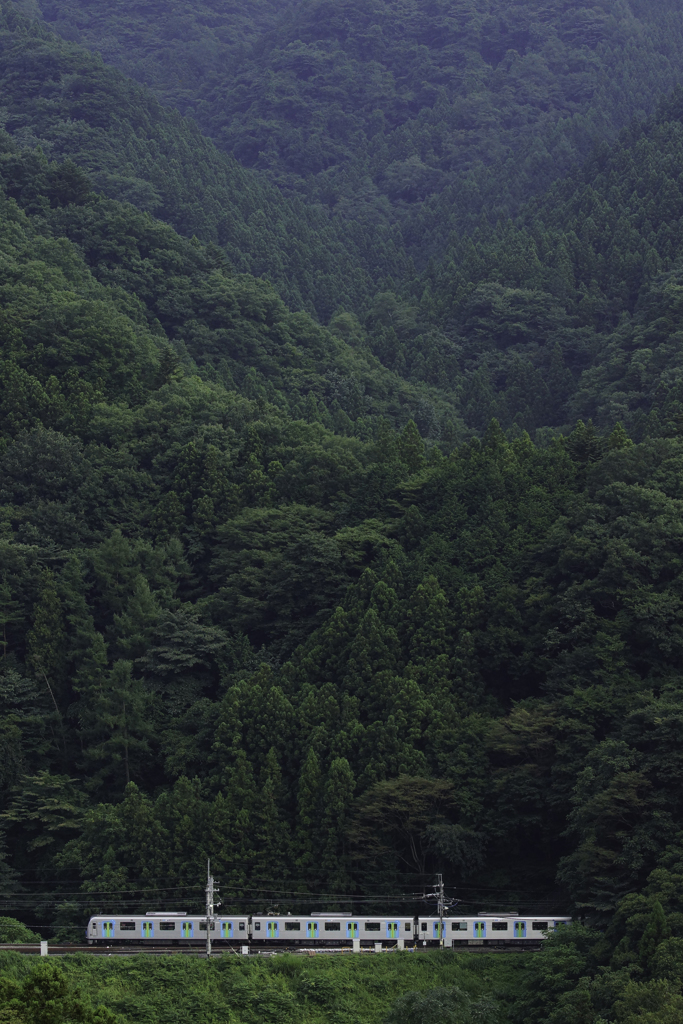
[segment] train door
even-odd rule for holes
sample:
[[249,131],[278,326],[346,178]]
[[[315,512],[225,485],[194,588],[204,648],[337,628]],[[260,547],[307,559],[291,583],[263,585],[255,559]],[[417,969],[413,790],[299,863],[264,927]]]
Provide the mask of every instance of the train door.
[[193,921],[183,921],[181,924],[181,934],[182,938],[191,939],[193,938]]
[[109,921],[105,922],[102,922],[102,933],[103,937],[108,938],[113,938],[114,934],[114,928],[115,926],[113,921]]
[[154,934],[154,929],[153,922],[149,921],[142,921],[142,934],[143,938],[153,938]]
[[399,922],[387,922],[387,937],[395,939],[399,937]]
[[318,938],[318,922],[307,922],[307,938],[312,939]]
[[221,938],[227,939],[231,939],[233,936],[233,923],[229,921],[221,921]]
[[358,922],[347,922],[347,938],[357,939],[359,936],[359,926]]
[[476,938],[484,938],[486,934],[486,922],[476,921],[474,923],[474,934]]
[[277,938],[279,930],[279,925],[277,921],[267,921],[267,934],[268,938]]
[[439,921],[433,924],[433,938],[439,939],[445,937],[446,931],[446,924]]
[[514,938],[526,938],[526,922],[522,921],[515,921],[514,924]]

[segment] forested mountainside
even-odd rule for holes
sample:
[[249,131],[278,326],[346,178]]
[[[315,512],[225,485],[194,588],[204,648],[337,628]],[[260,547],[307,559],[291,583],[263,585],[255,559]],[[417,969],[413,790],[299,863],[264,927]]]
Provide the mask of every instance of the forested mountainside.
[[36,0],[24,0],[16,5],[29,17],[41,17],[65,39],[84,44],[101,53],[104,60],[152,89],[179,109],[191,109],[197,92],[211,75],[232,73],[261,38],[277,29],[295,3],[287,0],[260,0],[228,2],[221,0],[182,0],[170,6],[146,2],[135,6],[120,2],[112,5],[69,3],[40,6]]
[[[73,791],[82,810],[91,784],[95,800],[123,795],[119,780],[109,779],[114,762],[134,781],[136,756],[157,766],[143,786],[164,787],[166,754],[152,752],[165,729],[188,715],[188,741],[205,701],[219,701],[229,671],[258,665],[258,655],[277,664],[331,612],[347,587],[390,541],[384,522],[373,517],[390,488],[425,462],[424,444],[409,414],[436,401],[450,414],[445,396],[416,390],[383,368],[368,352],[361,327],[343,313],[325,330],[304,313],[290,313],[267,283],[230,271],[219,249],[182,238],[149,215],[93,192],[83,171],[73,162],[50,162],[38,151],[18,151],[7,134],[1,139],[2,211],[2,591],[4,793],[35,805],[26,819],[10,807],[15,839],[28,858],[27,880],[39,881],[59,868],[42,809],[53,806],[57,836],[65,835],[61,815]],[[150,658],[149,669],[162,685],[155,720],[149,686],[134,666],[139,657]],[[103,591],[95,595],[89,562],[100,549]],[[399,447],[390,467],[384,467],[384,448],[398,438]],[[108,677],[115,681],[111,696],[101,686]]]
[[397,430],[420,395],[344,340],[350,321],[328,331],[302,314],[290,314],[268,286],[221,266],[221,256],[127,206],[96,195],[79,167],[16,149],[5,136],[3,222],[2,580],[3,818],[8,846],[4,885],[83,885],[82,900],[33,907],[49,923],[76,926],[86,910],[103,904],[90,890],[194,885],[208,849],[231,898],[250,897],[255,887],[317,892],[389,892],[440,867],[459,883],[465,905],[516,900],[608,912],[645,880],[680,838],[678,636],[681,595],[681,441],[676,429],[634,445],[621,427],[604,439],[584,424],[542,449],[523,434],[511,442],[494,422],[479,440],[426,448],[412,421]]
[[[212,82],[220,117],[228,117],[233,90],[246,74],[249,132],[265,131],[258,161],[233,148],[241,160],[261,168],[294,198],[286,199],[258,171],[250,174],[222,157],[185,122],[88,57],[83,49],[58,43],[37,26],[14,29],[3,59],[13,115],[6,125],[19,140],[40,138],[53,156],[73,158],[90,172],[95,186],[146,209],[149,205],[182,232],[222,246],[235,269],[268,274],[290,307],[309,309],[325,322],[340,309],[354,310],[365,325],[373,354],[400,377],[452,393],[465,426],[480,432],[494,415],[506,429],[570,429],[579,417],[592,418],[607,432],[620,420],[635,438],[643,437],[654,406],[674,401],[675,347],[653,350],[644,340],[675,287],[656,276],[676,263],[678,109],[676,102],[641,126],[633,124],[615,151],[603,143],[634,115],[642,117],[679,78],[681,14],[675,3],[586,7],[516,5],[401,7],[377,3],[328,10],[318,3],[259,7],[251,20],[241,4],[177,8],[163,39],[153,29],[158,9],[85,3],[42,9],[60,31],[94,46],[106,39],[108,56],[150,83],[164,101],[192,113],[221,145],[218,130],[202,120],[208,105],[193,100]],[[403,196],[386,191],[388,168],[406,174],[427,141],[435,152],[418,160],[438,174],[429,190]],[[519,205],[587,153],[597,137],[604,146],[583,168],[525,206]],[[443,248],[454,226],[467,229],[417,278],[404,246],[420,260]],[[50,115],[47,127],[18,68],[28,62]],[[342,116],[359,120],[342,148],[332,130]],[[439,420],[428,409],[417,424],[426,436],[439,438]],[[332,163],[319,173],[307,148],[309,136]],[[385,107],[382,134],[372,134],[365,121]],[[293,59],[301,48],[324,62],[307,67]],[[413,89],[418,71],[439,93],[420,92]],[[79,106],[74,106],[70,73],[79,73]],[[299,158],[298,186],[284,163]],[[344,197],[319,189],[344,182]],[[380,77],[374,92],[359,68]],[[181,94],[174,76],[190,65]],[[253,77],[267,64],[267,89]],[[316,116],[336,102],[339,116]],[[323,70],[341,78],[332,91]],[[294,63],[272,66],[286,52]],[[144,130],[138,127],[141,106],[147,112]],[[466,108],[475,120],[459,125]],[[258,104],[275,104],[268,117]],[[363,202],[349,198],[358,186]]]
[[370,225],[335,226],[321,208],[285,197],[262,176],[246,171],[203,138],[195,124],[162,107],[154,97],[80,47],[62,41],[38,23],[26,20],[12,3],[3,0],[0,4],[0,84],[5,128],[21,146],[39,147],[53,159],[70,158],[89,173],[94,186],[112,198],[126,201],[169,222],[179,233],[219,245],[237,271],[269,276],[290,308],[312,311],[325,322],[339,309],[363,309],[371,300],[377,285],[388,275],[404,276],[409,266],[391,229]]
[[[3,2],[0,65],[6,122],[0,141],[0,888],[20,917],[46,934],[79,937],[89,911],[159,903],[195,908],[209,854],[226,909],[336,905],[419,890],[441,870],[467,910],[529,908],[545,914],[571,911],[605,930],[576,926],[550,942],[510,1018],[558,1024],[677,1020],[682,976],[681,625],[683,618],[683,446],[680,380],[683,99],[677,93],[569,172],[599,122],[608,137],[620,121],[597,87],[575,118],[529,115],[527,140],[554,124],[558,149],[548,150],[559,180],[540,195],[544,172],[500,193],[507,216],[491,223],[474,200],[453,212],[473,229],[450,239],[443,257],[416,271],[401,249],[402,201],[386,202],[374,236],[361,219],[330,218],[312,180],[282,188],[281,169],[243,169],[146,89]],[[543,55],[583,54],[600,82],[628,72],[623,117],[645,112],[646,83],[676,81],[678,14],[673,4],[545,9]],[[277,10],[263,3],[251,21],[242,5],[231,7],[234,80],[291,49],[287,32],[324,11],[316,3]],[[507,165],[478,154],[466,167],[483,184]],[[525,68],[541,67],[535,27],[518,55]],[[149,64],[155,89],[181,46]],[[514,58],[484,54],[479,59],[506,72]],[[528,167],[508,138],[504,158]],[[531,7],[504,7],[512,25]],[[364,22],[349,15],[349,39]]]
[[67,38],[79,40],[153,89],[163,101],[193,116],[204,132],[246,166],[262,169],[286,192],[321,204],[343,222],[399,225],[411,255],[418,261],[442,252],[451,232],[474,228],[483,214],[494,220],[517,211],[521,201],[542,190],[589,153],[595,142],[613,139],[620,128],[654,110],[658,98],[683,80],[683,14],[676,0],[594,0],[588,3],[482,0],[314,0],[255,5],[255,18],[244,18],[252,3],[174,4],[171,16],[163,3],[36,0],[45,19]]
[[[461,409],[467,425],[481,431],[494,415],[504,427],[530,430],[563,426],[591,418],[602,431],[610,431],[618,421],[636,438],[677,431],[681,416],[680,299],[683,228],[683,94],[679,90],[652,119],[624,130],[617,145],[600,147],[586,164],[529,205],[517,222],[506,221],[455,243],[444,260],[413,284],[414,301],[394,302],[391,313],[403,323],[403,364],[409,366],[417,352],[411,336],[419,322],[441,324],[440,356],[431,361],[431,374],[441,372],[462,387]],[[393,365],[391,349],[385,354],[377,331],[376,352],[389,367]]]

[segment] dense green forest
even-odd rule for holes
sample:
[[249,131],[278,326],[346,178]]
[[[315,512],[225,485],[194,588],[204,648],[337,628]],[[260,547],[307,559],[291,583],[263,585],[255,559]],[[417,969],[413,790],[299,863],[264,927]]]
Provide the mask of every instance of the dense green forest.
[[[175,998],[215,998],[215,1019],[270,1020],[495,1021],[632,1024],[679,1020],[683,963],[681,751],[683,608],[682,160],[683,156],[682,15],[675,3],[520,3],[178,4],[170,19],[155,5],[2,3],[0,26],[0,610],[0,939],[20,935],[12,917],[47,937],[79,938],[89,913],[119,906],[196,908],[209,855],[227,908],[341,907],[422,890],[440,870],[463,910],[508,909],[574,914],[578,922],[518,969],[506,960],[413,957],[399,982],[391,959],[317,968],[220,965],[177,985]],[[0,965],[0,1019],[28,1024],[43,986],[53,986],[73,1020],[177,1019],[124,1001],[124,982],[80,961],[44,978],[10,957]]]
[[[680,167],[683,138],[683,94],[679,90],[650,120],[624,130],[616,146],[599,148],[584,166],[528,205],[516,222],[509,219],[456,241],[444,259],[411,285],[412,295],[395,304],[407,323],[428,319],[439,326],[432,336],[442,338],[425,379],[449,379],[462,388],[461,411],[468,426],[481,431],[494,415],[507,428],[534,430],[572,425],[580,418],[591,419],[604,432],[620,421],[634,438],[675,431],[680,416],[679,293],[683,196]],[[403,362],[424,366],[414,328],[404,332]],[[396,365],[392,352],[384,353],[378,333],[375,351],[387,366]]]
[[337,228],[317,205],[287,199],[262,176],[248,173],[203,138],[195,124],[160,106],[154,97],[83,49],[60,41],[40,24],[24,19],[12,3],[0,2],[0,87],[3,96],[3,125],[21,147],[39,148],[53,159],[71,158],[89,173],[94,186],[108,196],[132,204],[169,222],[182,234],[219,245],[236,270],[270,277],[290,306],[314,312],[325,321],[340,308],[363,308],[386,275],[402,275],[409,265],[391,228],[354,226]]
[[[162,100],[192,114],[221,146],[223,129],[209,123],[204,91],[214,89],[222,119],[249,99],[241,135],[266,134],[255,162],[234,143],[226,147],[246,164],[264,171],[249,175],[225,159],[191,127],[75,48],[58,44],[37,27],[11,31],[3,81],[11,99],[8,128],[19,141],[34,137],[56,158],[71,157],[88,170],[96,187],[157,213],[182,232],[221,245],[235,269],[268,274],[290,307],[307,308],[326,322],[341,310],[356,312],[370,335],[373,354],[399,375],[450,392],[467,427],[480,432],[494,415],[506,429],[571,428],[580,416],[609,431],[618,420],[639,439],[661,388],[652,382],[676,360],[672,351],[650,360],[650,330],[675,286],[657,277],[676,263],[680,194],[678,183],[680,101],[631,126],[615,151],[604,145],[624,125],[653,109],[668,88],[680,81],[681,28],[677,6],[666,3],[575,10],[563,3],[539,11],[530,5],[405,7],[399,20],[391,3],[341,7],[332,19],[323,4],[257,6],[252,20],[241,5],[177,8],[166,33],[154,33],[156,8],[81,3],[42,8],[45,18],[72,39],[77,37],[155,88]],[[388,167],[408,180],[420,161],[425,175],[437,175],[428,189],[391,193]],[[39,109],[15,67],[29,59],[37,77],[42,63],[48,68]],[[415,278],[408,252],[420,263],[447,247],[446,256]],[[75,125],[70,69],[84,78]],[[423,434],[438,440],[439,427],[430,412],[417,422]],[[341,142],[335,135],[342,115],[358,121]],[[324,63],[299,66],[293,58],[302,47]],[[568,172],[570,176],[526,207],[522,202]],[[310,146],[333,162],[319,173]],[[598,138],[604,148],[572,172]],[[374,92],[365,77],[385,69]],[[114,90],[115,102],[106,101],[103,114],[100,90]],[[367,125],[382,114],[382,138]],[[241,224],[225,213],[239,204]],[[267,184],[267,176],[278,182],[288,199]],[[458,128],[466,106],[474,120]],[[325,78],[324,53],[335,88]]]
[[245,3],[165,3],[160,2],[103,4],[97,0],[35,0],[47,22],[69,39],[81,41],[133,77],[152,87],[162,101],[194,117],[206,134],[246,166],[261,169],[289,195],[305,197],[329,210],[336,220],[368,228],[378,223],[399,226],[410,253],[418,260],[441,252],[451,232],[476,225],[482,213],[492,219],[516,211],[521,201],[544,188],[584,157],[597,140],[609,140],[633,118],[652,113],[659,97],[681,82],[683,37],[680,9],[675,0],[594,0],[588,3],[493,0],[311,0],[253,4],[254,16],[245,21]]
[[[282,955],[269,959],[223,955],[208,961],[185,957],[98,957],[75,955],[46,962],[8,952],[0,954],[0,1013],[7,1024],[116,1024],[138,1021],[191,1024],[256,1024],[261,1020],[277,1024],[342,1024],[500,1024],[503,1020],[516,1024],[583,1024],[594,1021],[618,1024],[679,1024],[683,1007],[680,991],[680,939],[665,936],[656,944],[659,908],[645,926],[644,942],[630,956],[618,947],[613,953],[590,932],[576,925],[550,940],[541,952],[531,955],[438,952],[302,957]],[[624,968],[625,961],[638,968],[635,979]]]
[[[499,1008],[510,1004],[524,984],[520,963],[496,963],[494,957],[465,956],[459,963],[452,957],[402,955],[298,958],[282,955],[270,960],[232,956],[215,957],[209,962],[184,957],[158,958],[143,956],[120,958],[66,957],[57,967],[54,961],[33,966],[14,953],[0,953],[4,987],[0,988],[0,1013],[8,1024],[115,1024],[134,1020],[220,1024],[227,1020],[247,1024],[260,1021],[314,1024],[346,1020],[382,1024],[385,1020],[405,1024],[496,1024]],[[50,1014],[40,1014],[50,996]]]

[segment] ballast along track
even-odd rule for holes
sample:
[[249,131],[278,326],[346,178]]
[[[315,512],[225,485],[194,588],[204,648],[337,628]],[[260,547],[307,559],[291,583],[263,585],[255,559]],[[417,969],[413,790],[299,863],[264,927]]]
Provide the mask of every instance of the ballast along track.
[[[48,956],[64,956],[84,953],[95,956],[133,956],[142,954],[156,956],[180,955],[206,959],[206,952],[200,948],[185,948],[152,945],[123,947],[119,946],[67,945],[55,944],[48,947]],[[232,956],[273,956],[285,953],[301,956],[310,956],[338,954],[353,955],[375,954],[375,950],[371,948],[363,948],[359,951],[355,951],[348,947],[307,948],[298,946],[281,946],[276,949],[269,947],[259,947],[252,945],[248,954],[242,954],[238,948],[224,947],[215,948],[211,957]],[[472,945],[448,948],[448,952],[502,953],[507,952],[535,952],[541,948],[542,942],[522,946],[506,945]],[[36,944],[1,944],[0,949],[28,955],[41,955],[41,946]],[[434,952],[434,948],[408,947],[404,952],[415,954]],[[383,947],[381,953],[399,952],[396,947]]]

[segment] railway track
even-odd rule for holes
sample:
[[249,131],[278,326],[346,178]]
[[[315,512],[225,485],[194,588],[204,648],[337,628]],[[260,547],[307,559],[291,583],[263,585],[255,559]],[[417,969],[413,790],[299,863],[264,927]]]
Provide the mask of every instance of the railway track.
[[[153,956],[164,956],[177,955],[206,958],[206,951],[201,948],[188,948],[153,946],[94,946],[90,945],[52,944],[48,947],[48,956],[64,956],[84,953],[95,956],[119,956],[128,957],[143,954]],[[263,956],[270,957],[285,953],[303,956],[331,955],[336,954],[355,955],[350,947],[331,947],[321,948],[289,947],[270,948],[252,946],[248,954],[241,954],[238,948],[228,947],[215,948],[211,956]],[[501,953],[510,952],[520,953],[536,951],[542,947],[540,943],[533,946],[465,946],[453,948],[449,952]],[[0,950],[12,951],[27,955],[41,955],[40,944],[1,944]],[[408,948],[407,952],[420,953],[433,951],[435,947],[423,948]],[[361,954],[375,954],[374,948],[361,948]],[[397,952],[396,947],[381,949],[383,953]]]

